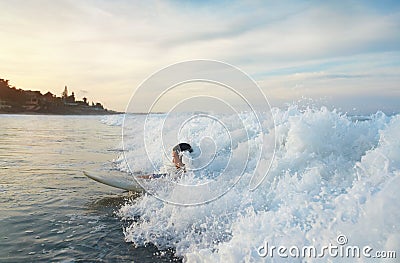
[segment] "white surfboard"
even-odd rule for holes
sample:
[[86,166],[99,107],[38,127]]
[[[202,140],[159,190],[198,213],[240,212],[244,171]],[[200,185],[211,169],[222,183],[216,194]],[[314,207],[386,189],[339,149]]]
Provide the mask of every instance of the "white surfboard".
[[143,192],[144,190],[132,177],[132,176],[118,174],[119,175],[113,174],[100,174],[96,172],[83,171],[83,174],[89,178],[96,181],[107,185],[113,187],[129,191],[139,192]]

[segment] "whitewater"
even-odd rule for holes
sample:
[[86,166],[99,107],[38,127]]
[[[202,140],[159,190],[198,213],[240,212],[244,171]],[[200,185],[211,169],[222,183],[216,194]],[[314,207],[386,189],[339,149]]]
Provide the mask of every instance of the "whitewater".
[[[322,107],[300,108],[292,105],[284,109],[272,108],[272,118],[266,114],[264,119],[256,120],[252,113],[241,113],[237,116],[220,114],[211,119],[201,116],[193,119],[186,113],[171,115],[165,123],[166,114],[142,115],[129,115],[136,125],[124,126],[124,115],[108,116],[101,121],[107,125],[120,126],[124,129],[124,140],[119,147],[122,153],[112,162],[118,170],[130,173],[140,171],[145,173],[171,171],[169,150],[178,142],[190,142],[194,149],[194,156],[183,156],[189,172],[183,176],[152,182],[145,186],[155,191],[142,195],[121,207],[117,213],[120,218],[130,223],[123,230],[126,242],[132,242],[136,247],[152,243],[161,250],[174,249],[176,255],[188,262],[258,262],[262,261],[287,262],[320,261],[325,262],[349,260],[346,258],[335,258],[328,256],[323,258],[281,257],[260,256],[260,246],[266,245],[292,247],[338,245],[338,236],[346,238],[346,245],[372,248],[372,253],[379,251],[396,251],[399,258],[400,236],[400,139],[400,115],[388,116],[381,112],[358,118]],[[268,172],[257,188],[251,192],[249,184],[257,168]],[[180,184],[200,187],[208,183],[209,188],[202,197],[200,192],[192,192],[175,184],[170,184],[171,180]],[[196,205],[179,205],[191,198],[198,200],[212,200]],[[256,121],[264,123],[269,128],[266,132],[258,129]],[[260,142],[267,151],[260,159]],[[164,138],[160,144],[160,126],[164,131]],[[208,194],[217,192],[217,198],[213,199]],[[351,260],[363,262],[369,258],[361,258]],[[370,258],[371,262],[376,262],[376,258]],[[244,166],[241,159],[247,159]],[[146,128],[143,134],[143,124]]]

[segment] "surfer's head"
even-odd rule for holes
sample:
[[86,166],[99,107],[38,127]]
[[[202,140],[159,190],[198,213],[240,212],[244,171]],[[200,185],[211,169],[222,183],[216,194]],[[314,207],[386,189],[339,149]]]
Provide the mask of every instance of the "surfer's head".
[[185,164],[182,161],[182,152],[188,151],[186,152],[192,153],[193,151],[193,150],[190,144],[186,143],[179,143],[179,144],[175,146],[172,150],[172,155],[173,159],[172,161],[178,169],[179,168],[184,168]]
[[190,144],[186,143],[180,143],[174,147],[173,150],[174,152],[178,153],[178,154],[182,152],[187,151],[192,154],[193,150]]

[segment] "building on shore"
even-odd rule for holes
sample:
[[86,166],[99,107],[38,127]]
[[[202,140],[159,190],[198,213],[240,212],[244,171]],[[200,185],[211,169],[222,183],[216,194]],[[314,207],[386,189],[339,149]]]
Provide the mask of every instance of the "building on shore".
[[27,90],[29,91],[25,91],[26,101],[23,107],[26,111],[36,111],[40,110],[41,107],[40,102],[42,95],[39,91],[35,91]]
[[3,100],[0,99],[0,110],[6,110],[11,108],[12,106],[7,104],[7,101]]
[[10,87],[8,80],[0,79],[0,113],[32,113],[55,114],[112,114],[117,112],[106,110],[101,103],[97,102],[89,105],[87,97],[85,97],[81,100],[76,100],[75,93],[73,92],[69,95],[67,86],[65,86],[61,97],[58,97],[50,92],[45,93],[44,95],[39,91],[17,89],[14,87]]

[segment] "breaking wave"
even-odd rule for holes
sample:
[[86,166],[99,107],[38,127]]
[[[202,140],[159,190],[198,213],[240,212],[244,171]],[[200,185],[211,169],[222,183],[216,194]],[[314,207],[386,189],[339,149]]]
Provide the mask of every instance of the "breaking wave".
[[[204,120],[179,133],[177,140],[191,142],[200,153],[195,159],[185,159],[189,168],[196,167],[202,162],[206,162],[212,154],[217,157],[203,171],[189,171],[180,181],[197,184],[209,180],[215,180],[225,163],[232,155],[243,156],[244,147],[250,149],[249,163],[242,174],[235,172],[235,167],[230,170],[229,180],[238,181],[231,189],[215,201],[196,206],[182,206],[166,203],[146,193],[123,207],[117,212],[121,218],[134,220],[124,231],[126,241],[139,246],[151,243],[162,249],[174,248],[177,255],[188,261],[215,262],[253,262],[262,260],[256,249],[266,241],[277,246],[282,245],[291,246],[324,245],[334,242],[339,234],[345,234],[351,244],[361,246],[367,245],[380,250],[397,250],[400,244],[400,190],[400,115],[388,116],[380,112],[364,118],[354,118],[323,107],[303,109],[291,105],[286,109],[273,108],[274,121],[266,117],[263,121],[271,128],[263,137],[263,142],[269,150],[269,157],[275,155],[267,176],[256,190],[249,191],[249,182],[257,165],[251,161],[256,157],[250,154],[260,142],[259,133],[245,134],[240,125],[230,121],[231,116],[221,115],[219,119],[231,125],[230,133],[231,147],[222,127],[209,120]],[[135,169],[147,172],[163,169],[170,161],[157,143],[157,127],[162,126],[163,114],[148,119],[150,130],[147,146],[142,144],[143,138],[132,137],[124,144],[130,146],[114,161],[120,170],[129,172],[125,158],[135,163]],[[165,194],[184,201],[191,193],[176,190],[170,184]],[[111,125],[122,125],[124,117],[120,116],[107,116],[102,122]],[[140,134],[139,130],[145,121],[146,115],[134,115],[139,126],[130,128],[131,134]],[[140,147],[147,147],[147,151],[155,161],[150,167],[145,156],[138,154]],[[241,118],[249,126],[254,125],[251,114],[242,113]],[[171,122],[177,124],[188,116],[176,114]],[[269,160],[262,159],[259,164],[267,171]],[[163,183],[158,182],[156,187],[163,187]]]

